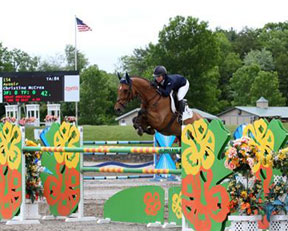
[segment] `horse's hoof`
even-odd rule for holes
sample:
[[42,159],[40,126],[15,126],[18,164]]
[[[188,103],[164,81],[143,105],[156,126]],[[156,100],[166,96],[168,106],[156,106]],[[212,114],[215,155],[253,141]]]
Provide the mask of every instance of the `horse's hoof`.
[[147,128],[147,133],[150,135],[154,135],[155,134],[155,130],[151,128],[149,128],[148,130]]
[[137,131],[137,134],[140,136],[144,135],[143,134],[143,129],[139,127]]

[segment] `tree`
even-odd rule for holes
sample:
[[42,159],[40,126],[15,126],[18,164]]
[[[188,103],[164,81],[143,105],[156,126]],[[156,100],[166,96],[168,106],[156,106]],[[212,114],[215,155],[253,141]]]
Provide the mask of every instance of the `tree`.
[[263,27],[259,36],[259,40],[267,50],[271,51],[275,62],[275,69],[278,73],[279,79],[280,90],[286,99],[286,106],[288,103],[288,75],[288,68],[287,64],[288,58],[287,59],[288,37],[288,22],[282,22],[278,23],[268,23]]
[[0,43],[0,71],[5,72],[13,71],[13,66],[11,62],[11,55],[7,48],[2,45],[2,43]]
[[254,64],[248,66],[244,66],[238,69],[233,75],[230,81],[231,85],[231,89],[233,90],[233,100],[232,105],[236,105],[241,106],[249,105],[251,103],[250,92],[250,88],[254,82],[255,78],[260,70],[259,66]]
[[151,55],[151,60],[156,63],[153,65],[164,65],[170,73],[178,73],[183,75],[190,81],[190,89],[187,94],[186,98],[191,106],[206,110],[212,112],[216,110],[218,102],[219,91],[215,90],[217,89],[219,75],[214,72],[219,70],[215,68],[219,61],[219,47],[216,39],[216,35],[209,30],[207,22],[199,22],[198,19],[191,17],[186,18],[179,16],[169,20],[169,25],[165,26],[159,33],[159,43],[150,47]]
[[38,71],[63,71],[67,69],[66,65],[66,61],[64,56],[59,54],[56,54],[56,55],[45,60],[40,60],[39,66],[38,67]]
[[285,104],[285,100],[279,90],[279,86],[278,77],[276,72],[265,71],[261,70],[259,66],[254,64],[248,66],[246,65],[240,68],[234,73],[232,78],[230,82],[231,82],[231,87],[234,91],[234,100],[233,105],[243,106],[250,105],[255,105],[255,102],[262,96],[269,100],[269,105],[276,105],[280,106]]
[[251,98],[250,103],[252,105],[262,96],[266,98],[269,102],[269,105],[274,106],[284,106],[285,104],[285,98],[284,98],[279,90],[279,85],[278,76],[276,72],[259,71],[252,85],[251,84],[250,95]]
[[218,87],[220,89],[221,93],[219,99],[219,109],[220,111],[225,109],[231,106],[231,102],[233,98],[230,87],[229,82],[233,74],[236,70],[242,66],[242,60],[241,60],[239,55],[234,52],[233,53],[233,48],[231,43],[228,39],[224,32],[218,30],[216,34],[220,49],[220,56],[219,69],[220,75]]
[[260,31],[246,27],[238,33],[236,38],[232,42],[233,47],[235,52],[239,54],[241,59],[252,50],[259,50],[263,47],[258,38],[259,36]]
[[14,71],[20,72],[23,71],[36,71],[40,58],[38,57],[33,57],[29,56],[29,54],[19,49],[12,49],[14,50],[10,51],[10,62],[12,63]]
[[120,65],[119,72],[127,72],[137,76],[143,77],[147,77],[151,76],[151,71],[153,68],[152,63],[149,57],[151,56],[151,52],[150,49],[154,46],[150,43],[146,49],[144,49],[138,48],[134,49],[133,54],[130,56],[124,56],[120,58]]
[[275,58],[275,68],[277,71],[279,78],[279,89],[283,95],[286,99],[286,106],[288,103],[288,66],[287,67],[288,59],[288,54],[284,53],[281,54]]
[[[68,70],[75,70],[75,47],[74,47],[71,45],[66,45],[65,50],[65,55],[67,63],[66,68]],[[84,68],[88,66],[88,59],[84,56],[86,55],[82,54],[78,49],[77,51],[77,70],[80,71]]]
[[80,89],[80,98],[79,109],[80,113],[79,124],[92,124],[96,125],[103,124],[107,123],[107,121],[111,121],[111,115],[107,112],[111,112],[111,108],[112,108],[115,101],[111,101],[111,92],[108,83],[110,78],[105,71],[100,71],[96,65],[93,65],[86,69],[81,73],[81,80],[82,78]]
[[272,53],[264,48],[261,51],[257,50],[253,50],[248,53],[245,57],[244,60],[244,64],[247,65],[255,64],[259,66],[262,69],[260,70],[269,71],[275,70],[274,62],[273,60]]

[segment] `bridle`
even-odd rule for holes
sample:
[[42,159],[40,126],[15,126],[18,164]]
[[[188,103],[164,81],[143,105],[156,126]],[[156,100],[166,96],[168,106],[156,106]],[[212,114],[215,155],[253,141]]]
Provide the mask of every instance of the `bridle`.
[[126,103],[130,101],[134,97],[132,89],[132,81],[129,85],[128,95],[125,97],[124,97],[117,99],[117,100],[116,102],[122,106],[124,108],[125,108],[125,104],[120,101],[125,101]]
[[[125,85],[129,85],[128,95],[126,97],[118,98],[116,102],[122,106],[124,109],[126,103],[133,99],[136,96],[133,93],[132,85],[132,81],[128,84]],[[157,95],[159,96],[157,100],[153,105],[154,107],[161,98],[161,95],[156,92],[155,93],[151,98],[150,98],[144,102],[142,102],[143,104],[148,105],[149,105],[149,104]],[[124,105],[124,103],[122,103],[123,101],[126,102]]]

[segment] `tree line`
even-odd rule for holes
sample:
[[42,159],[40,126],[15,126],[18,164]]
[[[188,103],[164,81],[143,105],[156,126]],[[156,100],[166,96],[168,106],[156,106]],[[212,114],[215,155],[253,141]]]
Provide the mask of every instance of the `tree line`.
[[[254,106],[257,99],[262,96],[269,100],[269,106],[283,106],[288,104],[288,22],[268,23],[262,28],[255,29],[246,27],[239,32],[233,29],[226,30],[219,28],[212,30],[208,28],[208,23],[193,17],[176,16],[169,21],[158,34],[158,40],[155,44],[149,43],[143,48],[135,48],[132,54],[121,57],[119,65],[113,74],[99,69],[96,64],[90,65],[84,54],[78,51],[77,65],[80,72],[79,124],[110,124],[115,123],[115,114],[113,107],[116,100],[118,83],[116,72],[128,72],[131,76],[135,75],[151,79],[154,67],[158,65],[164,65],[170,73],[178,73],[186,77],[190,83],[190,89],[186,96],[190,106],[215,114],[234,106]],[[66,45],[64,54],[53,57],[47,60],[43,60],[39,57],[32,57],[25,52],[17,49],[11,51],[0,43],[0,71],[39,71],[74,70],[74,46]],[[61,110],[63,115],[75,115],[75,103],[61,103]],[[127,111],[140,105],[137,100],[128,105]],[[41,107],[41,115],[45,113],[46,108],[44,103]],[[3,104],[0,110],[0,114],[4,113]]]

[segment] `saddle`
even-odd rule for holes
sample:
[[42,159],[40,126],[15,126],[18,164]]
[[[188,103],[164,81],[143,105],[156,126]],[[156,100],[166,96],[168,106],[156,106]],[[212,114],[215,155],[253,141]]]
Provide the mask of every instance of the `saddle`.
[[178,103],[177,92],[171,91],[170,95],[171,103],[170,107],[172,112],[172,113],[176,113],[178,108],[179,108],[178,105]]
[[[172,91],[170,94],[171,104],[171,110],[174,115],[176,113],[178,116],[177,110],[178,112],[179,106],[177,95],[177,92]],[[193,113],[192,109],[190,109],[187,103],[186,104],[183,114],[183,121],[184,121],[189,118],[192,118],[193,117]]]

